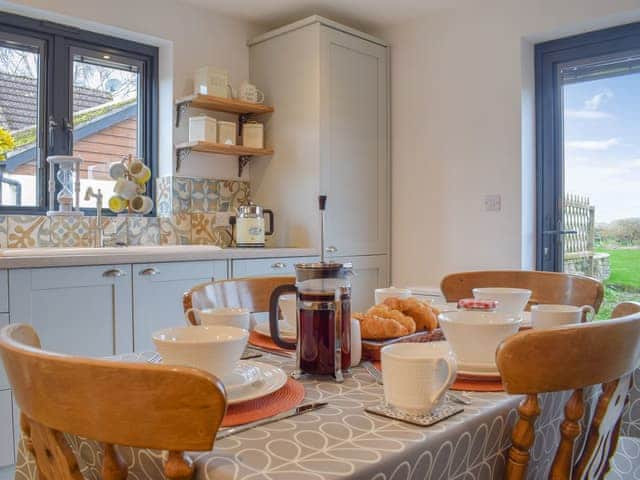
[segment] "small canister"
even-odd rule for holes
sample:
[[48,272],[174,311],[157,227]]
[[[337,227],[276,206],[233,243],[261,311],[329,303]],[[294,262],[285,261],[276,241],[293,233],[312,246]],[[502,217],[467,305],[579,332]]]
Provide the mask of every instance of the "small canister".
[[256,148],[264,148],[264,124],[252,121],[245,123],[242,127],[242,140],[243,146],[247,147]]
[[228,145],[236,145],[236,124],[233,122],[225,121],[217,120],[218,134],[218,143]]
[[195,142],[200,141],[216,143],[217,141],[217,125],[216,119],[203,115],[199,116],[196,116],[189,118],[189,142]]

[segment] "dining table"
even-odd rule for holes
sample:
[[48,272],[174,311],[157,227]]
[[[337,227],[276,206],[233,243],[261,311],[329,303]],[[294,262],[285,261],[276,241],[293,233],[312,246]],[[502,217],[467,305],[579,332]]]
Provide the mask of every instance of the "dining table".
[[[257,427],[216,441],[212,451],[188,453],[196,464],[196,480],[322,480],[329,479],[404,480],[445,479],[462,480],[503,478],[512,429],[517,419],[517,407],[523,397],[504,393],[466,392],[471,405],[464,405],[464,411],[428,427],[422,427],[365,412],[365,408],[383,402],[383,389],[365,369],[359,366],[352,368],[342,384],[328,378],[306,377],[300,378],[305,390],[305,402],[328,402],[327,407]],[[528,471],[528,479],[546,478],[559,438],[559,426],[563,417],[563,408],[570,392],[540,395],[541,414],[536,422],[536,435]],[[129,468],[129,480],[154,480],[163,478],[162,465],[165,454],[160,451],[118,446]],[[81,471],[87,480],[101,479],[102,447],[96,442],[67,434],[67,439],[78,460]],[[36,480],[35,462],[20,440],[15,480]],[[279,366],[289,374],[294,370],[295,363],[292,358],[265,353],[260,361]],[[154,352],[146,352],[111,357],[118,360],[148,362]],[[598,388],[593,388],[587,392],[587,418],[591,415]]]

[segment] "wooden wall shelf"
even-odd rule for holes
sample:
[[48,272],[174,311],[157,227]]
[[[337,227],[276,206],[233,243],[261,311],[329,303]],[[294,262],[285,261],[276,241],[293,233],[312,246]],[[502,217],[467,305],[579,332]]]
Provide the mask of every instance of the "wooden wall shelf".
[[273,113],[274,107],[234,99],[198,94],[193,94],[176,100],[176,128],[179,124],[182,116],[187,108],[191,107],[204,109],[221,112],[236,114],[243,116],[254,114],[258,114]]
[[182,161],[189,156],[192,151],[204,153],[210,153],[234,156],[239,156],[239,170],[238,177],[242,176],[243,169],[250,160],[252,156],[268,156],[273,154],[274,150],[270,148],[256,148],[246,147],[239,145],[228,145],[201,141],[196,142],[188,142],[177,144],[176,147],[177,161],[176,170],[180,170],[180,165]]

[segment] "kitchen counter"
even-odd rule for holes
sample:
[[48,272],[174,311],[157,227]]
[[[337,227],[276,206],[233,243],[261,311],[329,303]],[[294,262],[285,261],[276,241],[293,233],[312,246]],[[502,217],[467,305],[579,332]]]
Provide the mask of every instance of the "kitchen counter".
[[0,250],[0,269],[96,265],[103,265],[123,263],[139,263],[185,261],[241,259],[286,257],[301,257],[319,255],[318,250],[311,248],[233,248],[221,249],[220,247],[203,245],[192,245],[168,246],[135,246],[96,248],[46,248],[4,249]]

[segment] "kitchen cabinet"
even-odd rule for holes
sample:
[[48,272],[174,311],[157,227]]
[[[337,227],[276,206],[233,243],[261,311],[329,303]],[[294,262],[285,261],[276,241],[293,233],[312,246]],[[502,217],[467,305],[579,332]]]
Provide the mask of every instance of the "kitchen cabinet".
[[0,312],[5,313],[9,311],[9,303],[8,270],[0,270]]
[[314,262],[319,261],[319,257],[290,257],[288,258],[251,259],[232,260],[231,265],[232,277],[237,278],[261,276],[295,275],[295,264],[300,263]]
[[389,286],[389,257],[386,255],[373,255],[371,256],[365,256],[353,257],[350,259],[336,259],[336,261],[351,261],[353,265],[354,276],[352,280],[352,312],[365,311],[375,303],[374,298],[374,289]]
[[131,265],[96,266],[23,269],[11,270],[9,275],[10,283],[9,293],[11,306],[10,323],[27,323],[33,325],[40,338],[43,348],[62,353],[92,356],[104,356],[133,351]]
[[279,105],[265,127],[266,142],[277,147],[272,159],[254,159],[251,164],[251,187],[253,200],[276,213],[276,230],[269,241],[272,246],[297,245],[319,247],[319,219],[317,196],[321,193],[327,194],[326,245],[329,253],[339,256],[384,255],[389,253],[390,209],[389,116],[388,48],[383,41],[319,17],[315,16],[260,36],[249,42],[251,79],[264,91],[267,103]]
[[133,303],[134,347],[135,351],[147,351],[155,349],[151,337],[154,331],[174,326],[181,326],[185,324],[182,303],[182,295],[190,288],[200,283],[208,282],[212,280],[223,280],[227,278],[227,261],[214,261],[178,262],[146,264],[133,264]]
[[0,391],[0,469],[3,467],[14,464],[14,443],[13,426],[12,403],[12,395],[10,390]]

